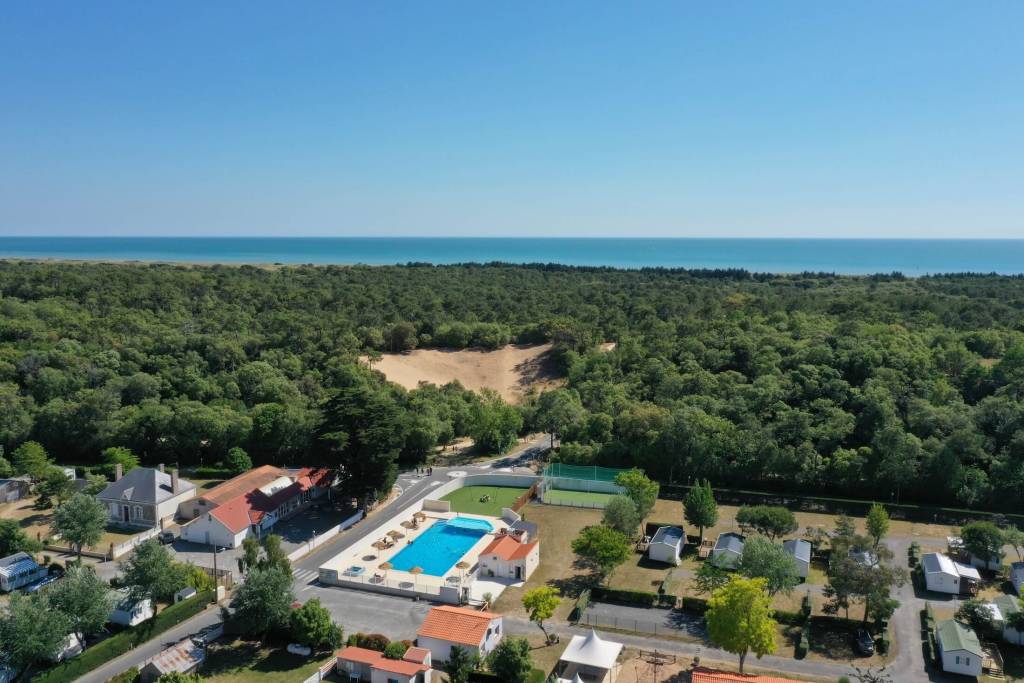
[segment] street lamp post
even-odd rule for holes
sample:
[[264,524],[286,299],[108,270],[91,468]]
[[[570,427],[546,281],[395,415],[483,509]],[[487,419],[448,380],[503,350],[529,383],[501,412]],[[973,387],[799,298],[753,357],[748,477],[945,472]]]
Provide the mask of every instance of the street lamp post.
[[220,549],[218,545],[214,545],[213,548],[214,573],[215,587],[215,596],[214,603],[219,602],[219,575],[217,563],[217,557]]

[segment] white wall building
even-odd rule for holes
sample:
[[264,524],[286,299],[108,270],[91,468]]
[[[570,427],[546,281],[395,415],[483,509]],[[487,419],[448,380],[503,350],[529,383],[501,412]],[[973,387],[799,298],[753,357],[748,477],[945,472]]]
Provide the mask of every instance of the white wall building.
[[37,564],[31,556],[24,552],[19,552],[0,559],[0,591],[9,592],[36,582],[47,576],[48,569]]
[[926,588],[931,591],[955,595],[968,592],[967,582],[980,582],[980,575],[977,569],[954,561],[945,555],[935,552],[922,555],[921,563],[926,583]]
[[1015,562],[1011,564],[1009,575],[1010,581],[1018,595],[1024,597],[1024,562]]
[[118,602],[108,618],[108,622],[126,627],[135,626],[152,617],[154,613],[152,602],[148,598],[138,601],[133,601],[128,595],[127,591],[119,591],[120,597]]
[[648,545],[647,555],[650,560],[678,566],[680,562],[680,556],[685,545],[685,536],[683,528],[672,526],[662,526],[657,531]]
[[179,478],[176,469],[167,474],[161,464],[158,468],[137,467],[122,476],[121,465],[115,467],[115,480],[95,497],[107,507],[109,521],[115,524],[152,528],[174,519],[181,503],[193,497],[197,487],[187,480]]
[[801,539],[792,539],[783,542],[783,548],[787,554],[791,556],[797,569],[797,574],[802,578],[806,579],[809,573],[811,560],[812,546],[808,541]]
[[518,581],[526,581],[539,564],[540,546],[539,541],[529,541],[525,533],[511,534],[503,530],[479,553],[479,576],[503,578]]
[[459,646],[466,650],[468,654],[484,657],[495,648],[503,636],[503,619],[501,615],[453,606],[433,607],[428,613],[417,634],[416,646],[430,650],[432,662],[447,662],[452,646]]
[[936,640],[942,664],[943,671],[976,677],[982,675],[983,653],[980,642],[974,630],[954,620],[950,619],[939,622],[936,626]]

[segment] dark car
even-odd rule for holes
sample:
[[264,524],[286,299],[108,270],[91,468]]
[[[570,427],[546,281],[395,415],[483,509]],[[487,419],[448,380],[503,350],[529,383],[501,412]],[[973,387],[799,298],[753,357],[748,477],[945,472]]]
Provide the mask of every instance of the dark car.
[[25,593],[32,594],[61,579],[63,575],[51,574],[35,583],[30,585],[25,589]]
[[874,654],[874,640],[870,633],[864,628],[860,628],[857,630],[855,643],[856,649],[859,654],[867,656]]
[[169,531],[164,531],[159,534],[158,538],[160,543],[165,545],[170,544],[174,542],[176,537],[173,532]]

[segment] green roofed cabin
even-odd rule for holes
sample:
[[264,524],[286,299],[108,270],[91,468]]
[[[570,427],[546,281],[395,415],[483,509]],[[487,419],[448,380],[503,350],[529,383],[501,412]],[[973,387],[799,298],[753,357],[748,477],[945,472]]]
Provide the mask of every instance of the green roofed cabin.
[[939,622],[936,626],[936,638],[943,670],[947,672],[977,677],[982,675],[983,653],[980,641],[974,630],[959,622],[951,619]]

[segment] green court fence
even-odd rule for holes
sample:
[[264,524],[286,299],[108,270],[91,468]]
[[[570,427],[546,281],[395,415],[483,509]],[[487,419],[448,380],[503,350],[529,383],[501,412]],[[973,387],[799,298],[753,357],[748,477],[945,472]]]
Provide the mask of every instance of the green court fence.
[[563,463],[551,463],[544,469],[544,476],[550,478],[578,479],[592,481],[614,482],[618,474],[628,470],[624,469],[610,468],[595,466],[575,465]]

